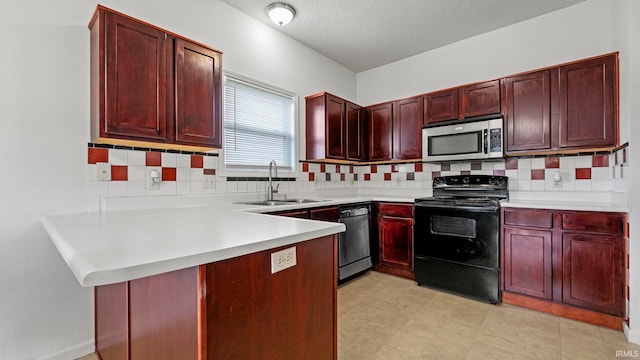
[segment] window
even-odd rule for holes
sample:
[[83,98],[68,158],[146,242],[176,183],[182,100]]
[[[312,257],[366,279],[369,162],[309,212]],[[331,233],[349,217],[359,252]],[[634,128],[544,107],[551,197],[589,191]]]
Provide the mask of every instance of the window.
[[275,160],[279,170],[295,172],[295,95],[254,82],[233,74],[226,73],[224,77],[224,165],[226,170],[231,172],[250,171],[263,171],[267,169],[271,160]]

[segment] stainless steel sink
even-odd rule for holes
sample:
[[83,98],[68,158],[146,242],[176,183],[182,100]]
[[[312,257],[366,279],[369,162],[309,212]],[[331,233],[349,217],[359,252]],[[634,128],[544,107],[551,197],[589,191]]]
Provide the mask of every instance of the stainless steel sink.
[[327,201],[329,200],[313,199],[290,199],[285,201],[293,203],[300,203],[298,204],[305,203],[310,203]]
[[289,199],[285,200],[265,200],[259,201],[241,202],[237,204],[254,205],[270,206],[287,205],[300,204],[309,203],[313,203],[317,202],[328,201],[329,200],[309,199]]
[[277,200],[273,200],[271,201],[267,200],[262,200],[264,201],[243,202],[237,204],[255,205],[271,206],[284,205],[290,205],[293,203],[292,202]]

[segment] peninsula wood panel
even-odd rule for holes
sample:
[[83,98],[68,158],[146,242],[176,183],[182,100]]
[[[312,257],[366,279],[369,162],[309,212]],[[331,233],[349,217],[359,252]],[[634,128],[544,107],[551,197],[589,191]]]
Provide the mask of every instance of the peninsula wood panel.
[[207,265],[207,354],[210,359],[290,359],[324,360],[337,358],[337,330],[336,303],[337,289],[336,236],[328,236],[295,244],[297,251],[297,265],[271,275],[270,254],[281,249],[274,249],[214,263]]
[[102,360],[124,360],[129,359],[128,304],[128,282],[124,282],[102,286],[98,286],[94,288],[95,314],[95,349]]
[[130,359],[179,360],[197,360],[199,347],[198,322],[198,267],[189,268],[129,281],[130,343]]

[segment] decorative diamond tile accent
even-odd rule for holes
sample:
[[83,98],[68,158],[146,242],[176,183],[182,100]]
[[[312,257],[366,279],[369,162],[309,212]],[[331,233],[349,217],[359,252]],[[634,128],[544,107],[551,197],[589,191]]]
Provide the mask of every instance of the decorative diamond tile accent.
[[415,165],[414,163],[414,168],[415,172],[423,172],[423,163],[416,163]]
[[391,173],[384,173],[384,181],[391,181]]
[[377,173],[377,165],[371,165],[370,168],[370,172],[373,173]]

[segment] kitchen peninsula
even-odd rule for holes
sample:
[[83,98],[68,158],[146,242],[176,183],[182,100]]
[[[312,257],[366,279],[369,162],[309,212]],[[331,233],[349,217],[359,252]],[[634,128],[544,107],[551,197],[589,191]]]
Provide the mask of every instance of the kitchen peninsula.
[[[246,205],[219,203],[215,205],[186,206],[67,214],[45,216],[41,221],[52,240],[82,286],[95,286],[95,312],[96,350],[102,360],[121,359],[291,358],[328,359],[337,357],[336,308],[337,281],[336,272],[336,255],[337,233],[344,231],[344,224],[296,219],[249,212]],[[291,248],[297,260],[293,267],[272,273],[272,253]]]

